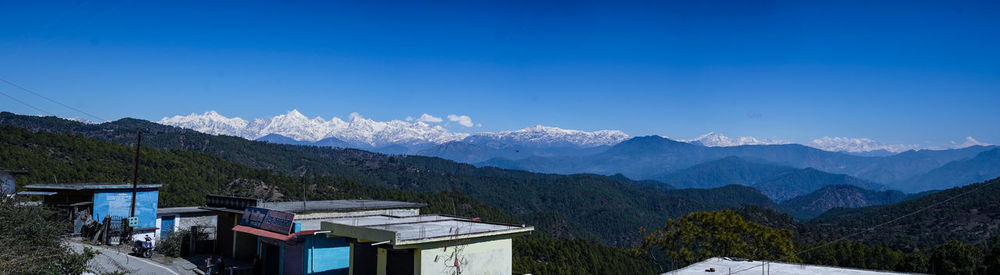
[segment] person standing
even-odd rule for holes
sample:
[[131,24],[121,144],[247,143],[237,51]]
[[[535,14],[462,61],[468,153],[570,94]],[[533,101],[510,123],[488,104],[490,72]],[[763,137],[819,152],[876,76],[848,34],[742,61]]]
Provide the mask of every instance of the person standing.
[[209,256],[205,261],[206,271],[205,275],[212,275],[214,270],[213,271],[214,265],[213,256]]

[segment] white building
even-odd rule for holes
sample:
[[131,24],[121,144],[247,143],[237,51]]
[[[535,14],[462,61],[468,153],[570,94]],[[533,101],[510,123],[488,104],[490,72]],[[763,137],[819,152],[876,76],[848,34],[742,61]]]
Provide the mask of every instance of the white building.
[[530,226],[493,223],[484,222],[474,219],[437,215],[398,217],[383,215],[351,217],[321,220],[321,233],[325,233],[328,238],[347,238],[350,245],[350,274],[512,274],[512,237],[528,234],[534,229]]
[[175,232],[190,230],[191,226],[216,227],[217,219],[217,214],[209,210],[202,209],[196,206],[191,207],[183,207],[157,208],[156,231],[157,239],[164,239],[168,238]]
[[840,275],[885,275],[914,274],[912,273],[903,273],[888,271],[867,270],[850,268],[810,265],[791,263],[756,261],[751,261],[743,259],[714,257],[691,265],[686,267],[665,273],[663,275],[681,275],[740,274],[747,275],[760,274],[783,275],[810,275],[817,274]]

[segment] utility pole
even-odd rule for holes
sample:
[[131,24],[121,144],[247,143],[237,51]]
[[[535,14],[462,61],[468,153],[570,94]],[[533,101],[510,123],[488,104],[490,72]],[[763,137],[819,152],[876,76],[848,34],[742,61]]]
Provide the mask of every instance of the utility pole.
[[306,211],[306,188],[307,190],[306,186],[308,183],[308,179],[304,177],[309,174],[307,173],[306,172],[303,176],[302,195],[302,201],[303,199],[302,205],[303,209],[302,210],[304,214]]
[[140,129],[137,133],[137,141],[135,155],[134,172],[133,187],[132,191],[131,204],[130,217],[135,217],[135,208],[136,204],[137,188],[139,173],[138,174],[141,142],[142,131]]

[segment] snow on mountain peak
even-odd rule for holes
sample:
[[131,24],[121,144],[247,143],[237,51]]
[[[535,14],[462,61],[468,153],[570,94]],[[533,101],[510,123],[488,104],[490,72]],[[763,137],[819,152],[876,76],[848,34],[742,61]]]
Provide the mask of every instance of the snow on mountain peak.
[[694,139],[681,140],[681,141],[711,147],[727,147],[731,146],[754,145],[788,144],[788,141],[768,139],[767,138],[759,139],[754,137],[744,136],[743,137],[731,138],[719,133],[710,132]]
[[973,146],[988,146],[993,144],[982,142],[970,136],[966,136],[968,137],[965,137],[965,141],[963,143],[951,142],[952,144],[952,148],[958,149],[961,148],[965,148]]
[[607,145],[614,145],[630,138],[630,136],[621,131],[615,130],[602,130],[591,132],[579,130],[564,129],[556,127],[536,125],[524,129],[495,132],[486,132],[474,134],[471,138],[480,139],[491,139],[508,141],[523,145],[546,146],[560,145],[564,146],[569,145],[584,147],[593,147]]
[[811,146],[815,148],[828,151],[843,152],[868,152],[880,150],[896,153],[919,148],[917,145],[893,144],[887,144],[867,138],[831,137],[827,136],[822,138],[813,140]]
[[186,116],[165,117],[159,121],[160,124],[171,125],[185,125],[182,127],[201,132],[218,135],[223,135],[244,136],[241,132],[247,127],[248,122],[239,117],[229,118],[225,117],[214,111],[208,111],[203,114],[192,113]]
[[300,141],[317,141],[329,138],[335,138],[353,144],[375,147],[399,145],[437,144],[461,140],[473,136],[501,139],[518,142],[522,144],[545,145],[572,145],[587,147],[616,144],[631,137],[618,130],[604,130],[591,132],[538,125],[519,130],[474,134],[452,132],[437,124],[428,123],[442,120],[426,114],[420,118],[409,121],[400,120],[378,121],[366,118],[357,113],[351,113],[346,120],[336,117],[326,120],[320,117],[310,119],[295,109],[286,113],[269,118],[256,118],[249,122],[239,117],[226,117],[214,111],[208,111],[202,114],[193,113],[186,116],[165,117],[158,122],[162,124],[191,129],[209,134],[238,136],[253,140],[272,134],[276,134]]

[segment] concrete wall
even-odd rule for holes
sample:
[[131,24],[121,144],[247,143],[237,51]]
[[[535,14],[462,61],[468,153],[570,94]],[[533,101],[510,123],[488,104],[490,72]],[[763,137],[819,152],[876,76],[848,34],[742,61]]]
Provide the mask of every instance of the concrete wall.
[[422,247],[416,251],[415,257],[419,259],[414,267],[422,274],[457,274],[460,268],[462,274],[512,274],[512,242],[510,238],[501,239],[476,241],[457,241],[457,243],[442,243]]
[[190,215],[188,214],[170,214],[160,215],[157,217],[156,224],[157,229],[155,234],[157,239],[161,236],[162,220],[163,216],[174,216],[174,232],[178,232],[184,230],[189,230],[192,226],[215,227],[217,226],[217,216],[214,214],[207,214]]

